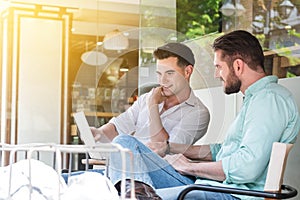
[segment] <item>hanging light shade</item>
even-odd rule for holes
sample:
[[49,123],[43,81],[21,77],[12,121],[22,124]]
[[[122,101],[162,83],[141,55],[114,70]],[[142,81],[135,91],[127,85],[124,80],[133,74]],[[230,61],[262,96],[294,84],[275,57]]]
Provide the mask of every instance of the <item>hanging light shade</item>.
[[235,8],[236,10],[235,11],[237,16],[240,16],[244,14],[246,10],[242,4],[241,5],[240,0],[236,0]]
[[222,6],[220,9],[220,11],[221,11],[223,15],[228,16],[230,16],[234,14],[235,13],[235,9],[236,9],[231,0],[227,0]]
[[103,47],[108,50],[124,50],[128,48],[129,46],[129,41],[127,37],[120,31],[117,29],[113,30],[113,31],[106,34],[103,40]]
[[83,62],[89,65],[96,66],[102,65],[106,63],[108,59],[106,55],[101,52],[97,51],[88,51],[84,53],[81,56],[81,58],[82,62]]
[[285,19],[289,17],[294,7],[294,3],[293,5],[290,0],[285,0],[278,6],[280,7],[282,12],[283,18],[285,18]]

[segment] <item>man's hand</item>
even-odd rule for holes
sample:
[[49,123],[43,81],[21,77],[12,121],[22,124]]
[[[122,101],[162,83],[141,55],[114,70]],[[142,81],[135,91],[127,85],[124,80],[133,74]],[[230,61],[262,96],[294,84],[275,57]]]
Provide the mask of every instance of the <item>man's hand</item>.
[[149,106],[150,106],[162,103],[167,97],[164,95],[163,91],[163,87],[161,86],[159,87],[153,88],[149,101]]
[[192,164],[189,159],[184,156],[185,155],[180,154],[177,154],[173,155],[166,155],[164,158],[167,162],[175,168],[180,174],[185,175],[193,175],[190,171],[191,167],[191,163]]
[[226,178],[226,176],[223,170],[222,164],[222,160],[216,161],[217,162],[205,161],[199,161],[189,160],[188,158],[181,154],[176,154],[172,155],[166,155],[164,159],[171,165],[175,168],[176,171],[183,175],[187,175],[196,176],[209,179],[220,181],[224,181]]
[[90,127],[92,133],[94,137],[95,141],[99,141],[101,137],[101,131],[95,127]]
[[165,142],[148,142],[147,145],[150,149],[162,157],[163,157],[166,155],[167,147],[168,149],[167,144],[166,142]]
[[154,142],[164,142],[162,141],[168,140],[169,136],[165,129],[164,128],[161,121],[160,116],[158,105],[159,104],[165,100],[166,98],[163,94],[162,90],[163,91],[162,87],[156,87],[158,88],[153,88],[151,94],[149,98],[148,105],[149,113],[150,131],[151,141]]
[[100,128],[90,127],[92,133],[96,142],[107,143],[111,142],[118,134],[114,125],[115,124],[109,123],[102,125]]

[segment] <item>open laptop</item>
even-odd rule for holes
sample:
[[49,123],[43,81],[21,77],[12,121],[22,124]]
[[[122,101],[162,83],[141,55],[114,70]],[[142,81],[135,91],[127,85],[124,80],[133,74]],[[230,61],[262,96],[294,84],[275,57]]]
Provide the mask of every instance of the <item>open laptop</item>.
[[[74,114],[74,119],[79,131],[79,135],[84,144],[88,146],[95,146],[96,144],[96,142],[90,128],[87,120],[83,111],[82,111]],[[99,152],[91,151],[93,152],[88,152],[90,157],[93,159],[105,159],[105,156]]]

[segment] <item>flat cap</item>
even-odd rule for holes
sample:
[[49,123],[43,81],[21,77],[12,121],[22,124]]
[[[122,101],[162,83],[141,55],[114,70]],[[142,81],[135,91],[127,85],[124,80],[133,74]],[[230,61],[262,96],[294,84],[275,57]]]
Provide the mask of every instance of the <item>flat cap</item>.
[[158,49],[168,51],[177,55],[183,58],[192,65],[194,66],[195,62],[194,54],[193,53],[191,49],[186,45],[182,43],[178,43],[172,42],[174,43],[168,43],[160,47],[158,47]]

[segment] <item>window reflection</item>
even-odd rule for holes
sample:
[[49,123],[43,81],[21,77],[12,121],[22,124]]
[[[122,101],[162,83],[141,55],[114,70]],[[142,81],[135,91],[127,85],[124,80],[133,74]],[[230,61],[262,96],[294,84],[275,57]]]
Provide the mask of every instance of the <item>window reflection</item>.
[[[299,76],[299,66],[300,62],[299,58],[300,28],[299,2],[294,0],[255,0],[251,1],[243,0],[225,0],[215,1],[206,0],[205,6],[199,2],[194,1],[192,6],[182,4],[178,3],[177,11],[179,18],[177,18],[177,27],[189,27],[185,29],[181,28],[183,34],[191,36],[202,48],[209,52],[209,43],[217,36],[216,29],[220,32],[227,32],[238,29],[243,29],[252,32],[260,40],[265,52],[267,73],[276,75],[280,78]],[[205,32],[199,32],[193,21],[186,20],[182,23],[181,19],[203,19],[209,11],[210,17],[205,19],[212,19],[212,16],[219,16],[220,23],[214,23],[218,20],[206,21],[201,21],[201,24],[197,24],[198,27],[205,27]],[[201,67],[201,72],[207,77],[212,77],[211,74],[206,74],[205,66],[212,66],[211,61],[205,61]],[[211,85],[215,85],[213,80],[207,80]],[[199,10],[206,7],[207,11]],[[213,6],[218,5],[217,9]],[[187,9],[189,12],[187,15]]]

